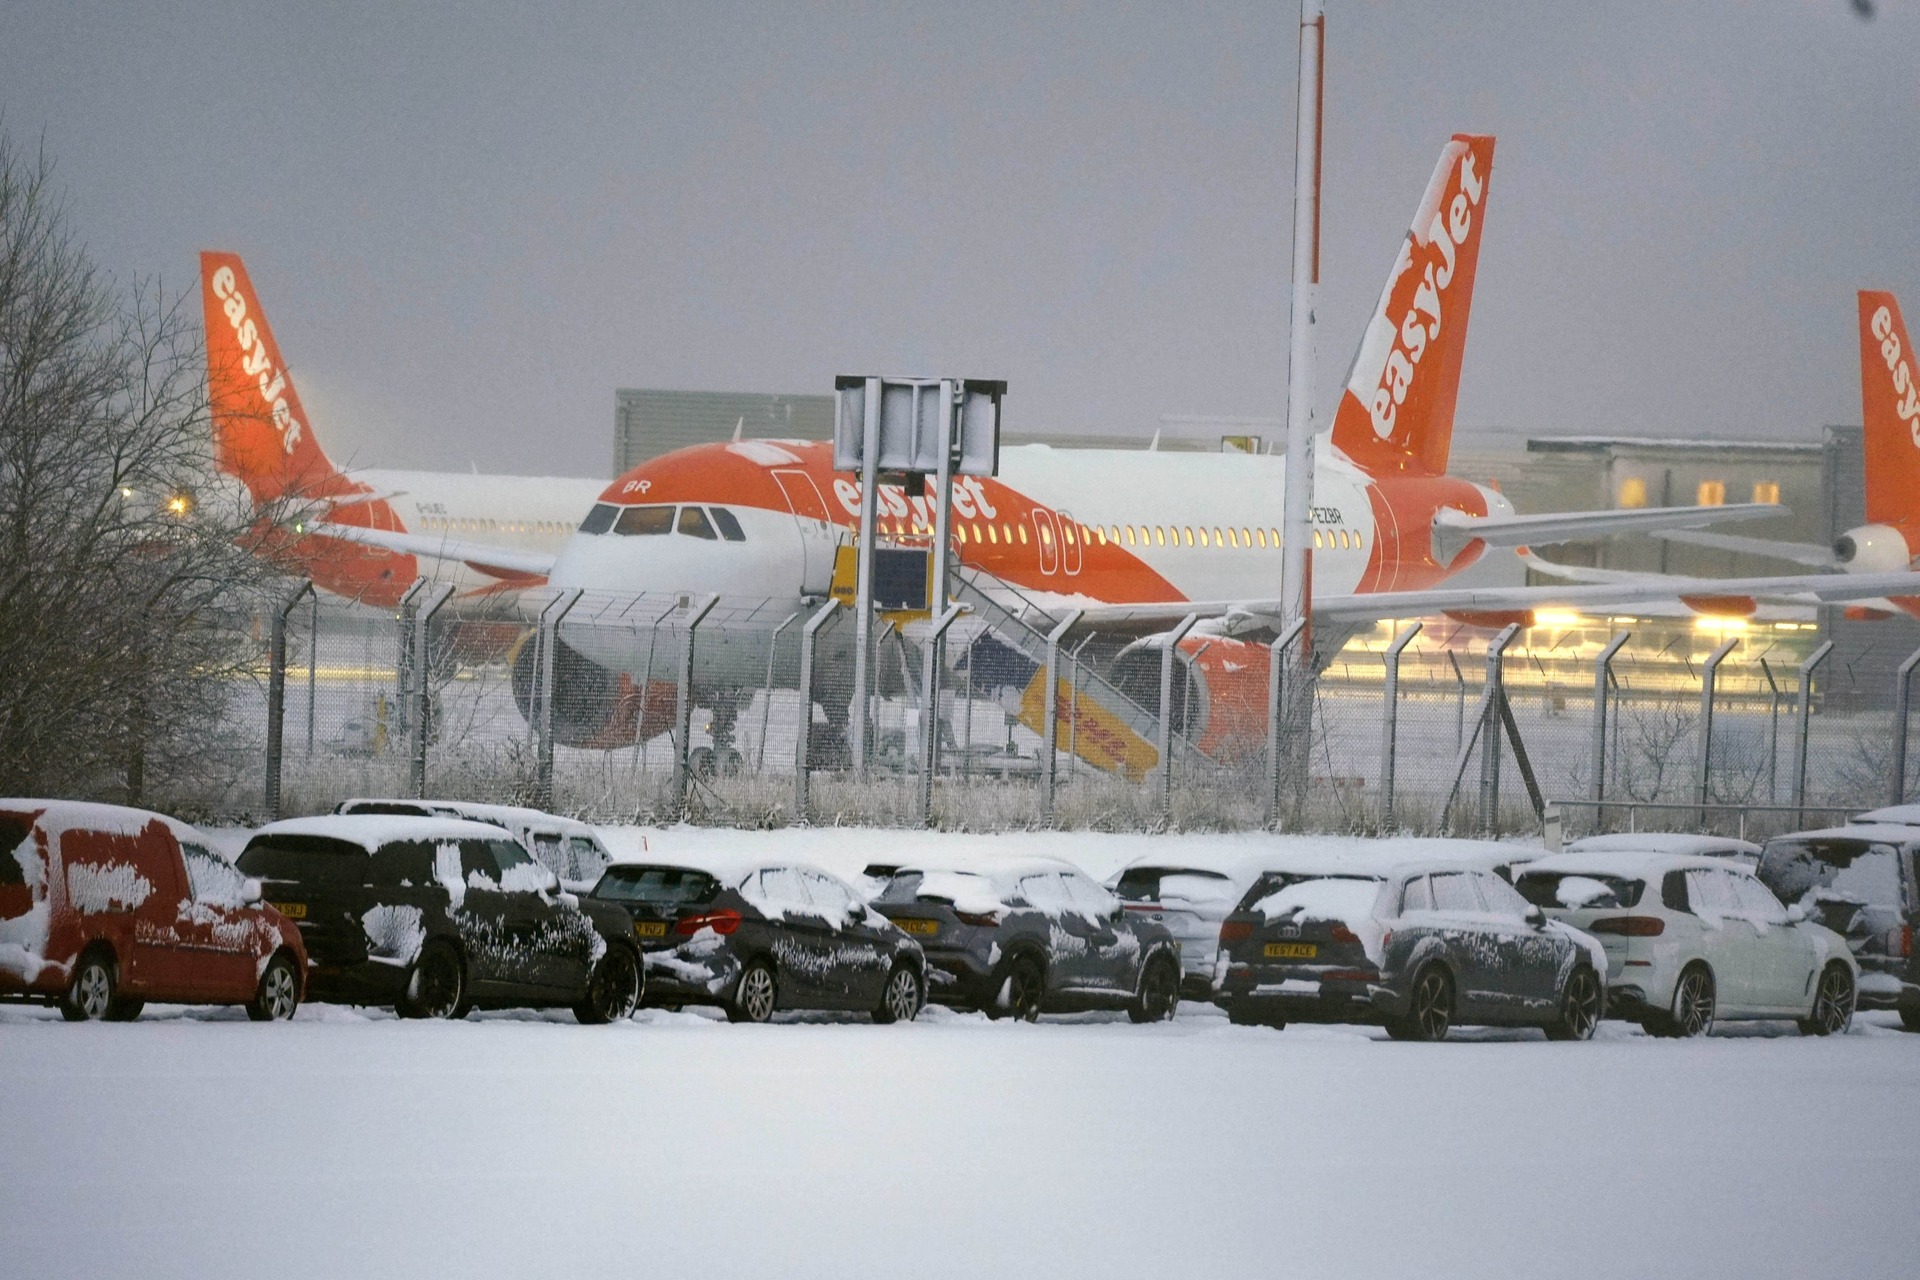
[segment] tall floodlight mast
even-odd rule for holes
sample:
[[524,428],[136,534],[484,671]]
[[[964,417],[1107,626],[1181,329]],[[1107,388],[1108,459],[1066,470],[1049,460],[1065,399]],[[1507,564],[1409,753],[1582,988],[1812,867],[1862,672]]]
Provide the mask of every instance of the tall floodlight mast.
[[[1300,24],[1289,375],[1286,430],[1281,595],[1283,628],[1310,617],[1310,512],[1313,465],[1313,334],[1319,267],[1319,196],[1321,165],[1321,115],[1325,20],[1321,0],[1302,0]],[[1311,661],[1311,623],[1298,649],[1301,661]]]

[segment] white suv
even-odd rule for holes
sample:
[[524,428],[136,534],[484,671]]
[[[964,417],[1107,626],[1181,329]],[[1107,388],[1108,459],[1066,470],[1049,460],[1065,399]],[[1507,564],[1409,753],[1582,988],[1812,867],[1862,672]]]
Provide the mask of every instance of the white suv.
[[1545,856],[1522,869],[1514,884],[1523,896],[1552,916],[1599,939],[1607,954],[1610,1016],[1638,1019],[1650,1035],[1689,1036],[1706,1034],[1717,1020],[1792,1018],[1806,1034],[1828,1035],[1846,1030],[1854,1012],[1859,969],[1843,937],[1808,919],[1800,906],[1786,907],[1745,865],[1725,857],[1588,852]]

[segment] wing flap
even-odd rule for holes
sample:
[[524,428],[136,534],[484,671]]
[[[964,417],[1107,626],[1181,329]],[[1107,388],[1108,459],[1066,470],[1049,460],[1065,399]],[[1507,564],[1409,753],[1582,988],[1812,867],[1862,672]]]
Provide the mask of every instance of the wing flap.
[[550,553],[534,552],[438,537],[330,523],[316,526],[315,532],[349,541],[415,555],[465,563],[480,571],[504,578],[546,577],[558,557]]

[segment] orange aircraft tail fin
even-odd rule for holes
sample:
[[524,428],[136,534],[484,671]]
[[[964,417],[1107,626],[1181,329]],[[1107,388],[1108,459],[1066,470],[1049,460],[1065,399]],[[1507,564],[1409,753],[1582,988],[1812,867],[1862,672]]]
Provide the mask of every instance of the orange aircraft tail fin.
[[1920,542],[1914,535],[1920,532],[1920,379],[1915,376],[1920,370],[1897,302],[1891,292],[1862,290],[1858,293],[1865,463],[1865,516],[1869,523],[1897,526],[1909,534],[1909,543]]
[[1446,469],[1495,142],[1492,136],[1456,134],[1444,148],[1363,338],[1337,409],[1332,435],[1334,445],[1369,473],[1443,474]]

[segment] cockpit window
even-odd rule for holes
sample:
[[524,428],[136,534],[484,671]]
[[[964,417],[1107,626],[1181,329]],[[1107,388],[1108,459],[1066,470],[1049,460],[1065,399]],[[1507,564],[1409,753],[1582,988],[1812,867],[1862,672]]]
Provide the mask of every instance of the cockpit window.
[[629,536],[652,535],[664,535],[672,532],[675,508],[671,506],[645,506],[624,508],[620,513],[613,529],[616,534]]
[[746,541],[746,536],[736,516],[729,509],[718,507],[709,508],[712,519],[725,540],[736,542]]
[[678,524],[678,531],[684,535],[710,540],[716,540],[716,534],[703,509],[695,506],[688,506],[680,509]]
[[579,533],[591,535],[605,534],[612,527],[619,510],[610,504],[599,503],[594,505],[579,527]]

